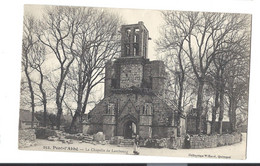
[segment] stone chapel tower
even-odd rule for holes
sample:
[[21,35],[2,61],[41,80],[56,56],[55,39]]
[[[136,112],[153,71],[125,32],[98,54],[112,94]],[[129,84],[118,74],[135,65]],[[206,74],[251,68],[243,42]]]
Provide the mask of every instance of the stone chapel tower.
[[121,30],[121,57],[114,62],[108,62],[106,66],[105,92],[105,96],[111,93],[111,90],[116,89],[128,89],[132,87],[140,88],[146,90],[151,91],[163,97],[164,93],[165,67],[163,61],[149,61],[147,53],[148,48],[149,32],[141,21],[137,23],[139,24],[122,25]]
[[89,119],[85,126],[85,130],[83,132],[92,134],[102,130],[108,139],[115,136],[122,136],[125,138],[133,138],[137,133],[143,138],[147,138],[155,136],[164,137],[168,137],[177,130],[177,124],[174,120],[174,108],[170,107],[164,100],[165,79],[166,75],[165,68],[163,61],[150,61],[148,58],[148,48],[149,32],[141,21],[136,24],[122,25],[120,32],[121,32],[121,56],[115,60],[107,62],[105,68],[105,75],[104,98],[89,112]]

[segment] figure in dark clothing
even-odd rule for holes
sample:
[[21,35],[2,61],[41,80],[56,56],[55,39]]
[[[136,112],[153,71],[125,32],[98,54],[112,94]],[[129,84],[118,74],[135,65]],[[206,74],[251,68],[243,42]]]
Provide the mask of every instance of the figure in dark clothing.
[[172,149],[177,150],[176,140],[174,132],[173,132],[171,136],[170,137],[170,147],[168,148]]
[[191,135],[187,134],[184,141],[184,148],[186,149],[190,149],[190,136]]
[[139,155],[138,149],[140,141],[139,135],[136,135],[134,142],[134,149],[133,153],[136,155]]

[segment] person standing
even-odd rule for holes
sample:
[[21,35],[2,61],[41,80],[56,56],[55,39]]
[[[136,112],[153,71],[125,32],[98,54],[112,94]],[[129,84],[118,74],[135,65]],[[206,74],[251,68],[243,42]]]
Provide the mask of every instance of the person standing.
[[140,140],[139,135],[136,135],[134,142],[134,149],[133,153],[136,155],[139,155],[138,147],[139,147]]
[[185,149],[190,149],[190,135],[188,133],[185,138],[185,139],[184,143]]
[[172,135],[170,137],[170,149],[178,150],[177,149],[176,140],[174,132],[172,132]]

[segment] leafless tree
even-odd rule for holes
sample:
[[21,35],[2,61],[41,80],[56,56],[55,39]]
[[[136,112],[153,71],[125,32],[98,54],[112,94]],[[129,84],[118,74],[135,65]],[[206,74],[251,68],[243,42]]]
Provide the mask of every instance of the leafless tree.
[[167,90],[165,91],[172,94],[167,96],[173,99],[170,99],[177,107],[178,112],[176,120],[177,120],[178,125],[180,125],[180,115],[184,113],[184,93],[188,93],[184,91],[185,81],[188,78],[185,78],[187,74],[189,69],[189,65],[185,59],[184,53],[183,51],[184,47],[184,43],[188,35],[183,35],[183,34],[182,30],[175,26],[174,23],[174,19],[177,19],[169,12],[162,12],[163,17],[165,22],[164,27],[163,25],[161,33],[161,37],[160,39],[156,41],[157,45],[157,50],[161,55],[162,53],[165,55],[163,59],[166,62],[167,70],[169,74],[168,81],[169,84]]
[[228,100],[228,113],[230,121],[231,127],[231,131],[235,131],[237,130],[236,125],[237,127],[237,112],[241,112],[247,116],[248,99],[249,83],[249,56],[245,55],[243,61],[240,59],[238,63],[232,64],[232,66],[229,66],[226,79],[226,92]]
[[34,55],[32,58],[33,58],[31,62],[31,66],[34,70],[38,72],[39,76],[39,82],[35,81],[33,82],[38,85],[40,92],[41,96],[40,94],[39,96],[37,92],[35,92],[35,95],[39,97],[41,104],[42,102],[43,108],[43,126],[46,127],[47,123],[47,96],[46,91],[44,86],[45,76],[43,72],[43,64],[45,61],[45,57],[46,53],[45,50],[45,46],[43,45],[38,41],[34,46],[32,51]]
[[[215,105],[212,110],[212,132],[216,131],[215,130],[215,123],[217,110],[219,109],[219,120],[218,118],[219,127],[218,132],[222,134],[222,124],[224,111],[225,97],[227,89],[228,82],[229,82],[231,78],[237,79],[238,77],[248,78],[247,73],[250,69],[246,69],[249,67],[249,58],[250,54],[249,50],[250,46],[250,33],[249,29],[250,21],[250,16],[246,15],[238,15],[235,17],[241,17],[243,20],[238,28],[232,31],[228,36],[225,41],[220,47],[224,50],[223,53],[216,55],[213,61],[213,74],[215,85],[214,83],[215,95]],[[247,72],[240,72],[240,76],[232,72],[233,70],[241,65],[243,66],[243,71],[247,71]],[[244,80],[245,89],[248,86],[248,81]],[[243,88],[239,90],[244,89],[243,92],[247,91]],[[231,121],[232,124],[232,120]]]
[[75,44],[75,38],[77,34],[78,36],[79,31],[79,27],[85,23],[83,16],[84,8],[68,7],[52,7],[48,9],[47,8],[46,13],[40,23],[41,29],[38,34],[38,37],[41,42],[50,49],[56,58],[56,62],[59,67],[59,75],[57,79],[58,81],[57,85],[55,85],[56,96],[57,114],[57,128],[60,129],[60,120],[63,110],[62,104],[63,104],[64,97],[66,93],[67,86],[65,81],[68,74],[71,66],[75,59],[75,55],[71,51]]
[[30,94],[30,103],[32,111],[32,115],[31,126],[33,129],[34,125],[34,121],[35,103],[35,98],[33,85],[31,75],[34,69],[31,67],[32,61],[34,55],[33,50],[33,48],[37,41],[34,34],[35,31],[34,30],[36,23],[35,19],[31,16],[26,15],[24,16],[23,31],[22,50],[22,64],[23,70],[25,74],[26,78],[26,82],[28,83],[28,86]]
[[79,35],[76,36],[75,41],[75,47],[71,48],[71,52],[75,55],[75,62],[69,75],[71,80],[75,83],[74,90],[76,97],[77,106],[70,128],[71,131],[75,129],[76,123],[80,121],[83,114],[85,113],[91,91],[94,87],[103,81],[104,77],[105,62],[115,57],[119,52],[120,44],[118,36],[118,31],[120,24],[120,20],[118,16],[109,13],[109,11],[90,8],[85,10],[84,17],[87,20],[85,25],[79,28]]
[[[198,85],[197,88],[197,101],[196,105],[197,109],[197,116],[198,120],[196,125],[197,133],[202,133],[202,124],[203,102],[203,91],[207,76],[209,68],[216,56],[224,53],[227,51],[226,42],[230,37],[233,31],[235,31],[245,24],[245,19],[243,15],[220,13],[191,12],[166,11],[166,14],[170,21],[172,27],[171,31],[177,35],[171,37],[177,37],[177,41],[182,44],[175,45],[175,47],[180,48],[178,52],[183,52],[188,58],[190,63]],[[176,34],[176,28],[178,30]]]

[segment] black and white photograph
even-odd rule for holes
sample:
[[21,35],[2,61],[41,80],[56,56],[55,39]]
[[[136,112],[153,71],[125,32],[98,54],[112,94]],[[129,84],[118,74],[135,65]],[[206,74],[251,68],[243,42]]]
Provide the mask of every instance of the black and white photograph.
[[20,103],[19,116],[19,150],[34,151],[69,152],[130,155],[161,156],[209,159],[229,159],[242,160],[246,159],[247,137],[251,42],[251,32],[252,14],[196,11],[161,10],[109,8],[78,6],[31,5],[27,3],[24,8],[21,63]]

